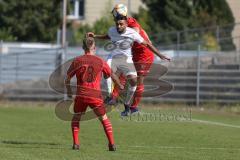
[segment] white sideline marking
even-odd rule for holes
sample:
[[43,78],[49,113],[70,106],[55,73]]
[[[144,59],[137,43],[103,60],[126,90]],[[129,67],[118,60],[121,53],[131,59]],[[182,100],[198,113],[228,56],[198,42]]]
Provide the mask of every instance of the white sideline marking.
[[240,130],[240,126],[237,125],[233,125],[219,122],[209,121],[204,120],[192,119],[193,122],[196,122],[208,124],[222,126],[226,127],[239,128]]
[[[240,129],[240,126],[239,125],[235,125],[229,124],[218,122],[203,120],[196,119],[190,118],[190,121],[183,119],[184,120],[179,122],[195,122],[208,124],[212,125],[216,125],[226,127],[236,128]],[[153,121],[139,121],[142,122],[155,122]],[[147,112],[139,112],[142,114],[147,114]],[[158,121],[161,122],[165,122],[163,121]],[[177,122],[179,121],[174,121]],[[135,120],[134,122],[136,122]]]
[[138,146],[130,146],[128,147],[137,148],[153,148],[168,149],[190,149],[205,150],[235,150],[239,151],[238,150],[240,151],[240,148],[223,148],[215,147],[217,148],[213,147],[188,147],[172,146],[153,146],[155,147],[151,146],[152,147],[148,146],[150,147],[146,146],[140,146],[136,145]]

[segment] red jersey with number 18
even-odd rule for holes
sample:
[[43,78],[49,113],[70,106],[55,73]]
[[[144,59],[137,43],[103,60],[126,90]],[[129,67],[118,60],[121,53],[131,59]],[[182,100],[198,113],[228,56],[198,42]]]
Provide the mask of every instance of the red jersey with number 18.
[[77,85],[76,98],[81,98],[83,102],[99,103],[103,103],[101,89],[101,84],[102,74],[104,74],[104,77],[110,77],[111,73],[111,70],[108,64],[102,59],[101,58],[94,55],[86,55],[88,54],[81,56],[75,58],[71,64],[67,72],[68,76],[72,77],[76,74],[77,81]]

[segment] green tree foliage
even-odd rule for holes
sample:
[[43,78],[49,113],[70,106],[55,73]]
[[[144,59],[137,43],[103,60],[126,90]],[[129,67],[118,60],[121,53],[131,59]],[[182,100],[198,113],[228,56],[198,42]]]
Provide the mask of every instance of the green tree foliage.
[[15,41],[17,38],[11,35],[11,31],[12,32],[10,28],[5,29],[7,28],[1,28],[0,33],[0,39],[6,41]]
[[[177,36],[171,33],[167,34],[159,34],[174,31],[179,31],[186,30],[193,28],[204,28],[218,25],[223,26],[227,24],[234,24],[234,18],[226,0],[142,0],[146,5],[148,9],[146,10],[142,8],[139,9],[140,13],[135,15],[138,20],[143,26],[150,35],[155,35],[151,38],[157,43],[166,44],[170,44],[177,41]],[[207,30],[203,32],[182,32],[180,41],[183,43],[186,42],[206,39],[206,35],[211,36],[216,38],[216,30],[211,30]],[[226,41],[224,44],[220,44],[222,49],[226,50],[234,48],[232,41],[230,40],[226,46]],[[230,37],[233,27],[229,27],[227,32],[220,32],[222,37]]]
[[56,34],[57,30],[60,26],[61,22],[61,1],[57,0],[33,0],[35,1],[27,0],[0,0],[0,34],[0,39],[5,40],[9,40],[26,41],[33,41],[50,42],[56,40]]
[[[228,25],[229,24],[233,24],[235,20],[234,19],[233,15],[226,0],[210,0],[212,1],[204,0],[197,0],[199,1],[194,1],[193,5],[195,9],[197,14],[194,18],[198,18],[199,20],[198,21],[194,21],[194,23],[193,27],[198,26],[215,26],[213,25],[226,26],[227,24],[228,26],[223,28],[221,29],[220,27],[219,34],[220,38],[223,37],[230,37],[234,26],[233,25]],[[230,50],[235,49],[235,47],[232,41],[232,39],[226,39],[224,40],[219,42],[219,43],[221,50]],[[206,34],[212,34],[212,36],[216,36],[210,31]]]
[[[197,16],[201,14],[204,12],[211,17],[212,17],[212,23],[209,24],[209,23],[203,25],[210,25],[214,24],[223,25],[231,23],[234,23],[234,18],[232,14],[231,10],[226,0],[210,0],[212,1],[206,0],[192,0],[193,6]],[[204,20],[205,19],[201,18],[200,21]]]
[[[151,0],[146,0],[144,1],[149,9],[150,18],[152,18],[154,23],[159,23],[161,27],[160,32],[161,30],[161,29],[170,31],[173,30],[182,30],[189,25],[189,22],[187,18],[189,17],[191,8],[188,4],[186,0],[163,0],[159,1],[157,0],[149,1]],[[156,28],[155,27],[154,31],[158,31],[160,29]]]
[[[96,21],[92,26],[91,26],[87,24],[80,26],[80,27],[75,33],[74,42],[73,40],[71,44],[81,44],[83,38],[87,32],[93,32],[97,34],[107,34],[109,28],[114,25],[114,22],[112,17],[110,13],[108,13],[107,16],[105,16]],[[101,41],[97,41],[97,44],[100,45],[104,44],[106,42]]]

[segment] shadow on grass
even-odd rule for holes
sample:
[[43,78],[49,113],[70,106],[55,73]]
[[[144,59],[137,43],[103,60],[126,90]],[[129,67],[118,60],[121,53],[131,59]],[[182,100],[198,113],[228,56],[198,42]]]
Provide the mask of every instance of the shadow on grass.
[[2,140],[1,143],[6,144],[21,145],[26,145],[24,144],[29,145],[27,144],[34,145],[48,145],[53,146],[60,145],[62,144],[47,142],[35,142],[25,141],[21,141],[7,140]]
[[39,142],[23,141],[7,140],[1,140],[0,143],[5,144],[9,145],[7,146],[9,147],[5,146],[3,147],[16,148],[32,148],[49,149],[62,149],[66,148],[67,150],[67,148],[71,149],[70,148],[69,146],[57,143],[47,142]]

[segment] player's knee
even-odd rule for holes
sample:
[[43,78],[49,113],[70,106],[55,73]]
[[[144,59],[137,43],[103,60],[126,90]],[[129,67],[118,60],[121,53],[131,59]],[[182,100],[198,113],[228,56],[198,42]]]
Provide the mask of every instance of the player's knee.
[[74,114],[73,119],[72,117],[72,121],[80,121],[81,117],[81,115],[79,114]]
[[106,114],[105,113],[102,117],[102,120],[106,120],[108,118]]
[[137,78],[132,78],[134,79],[131,79],[129,83],[130,83],[131,86],[136,86],[137,84]]
[[102,121],[107,119],[108,118],[106,114],[104,114],[104,115],[99,117],[99,120]]
[[127,77],[129,81],[130,86],[131,85],[132,86],[136,86],[137,84],[137,77],[134,75],[130,75]]

